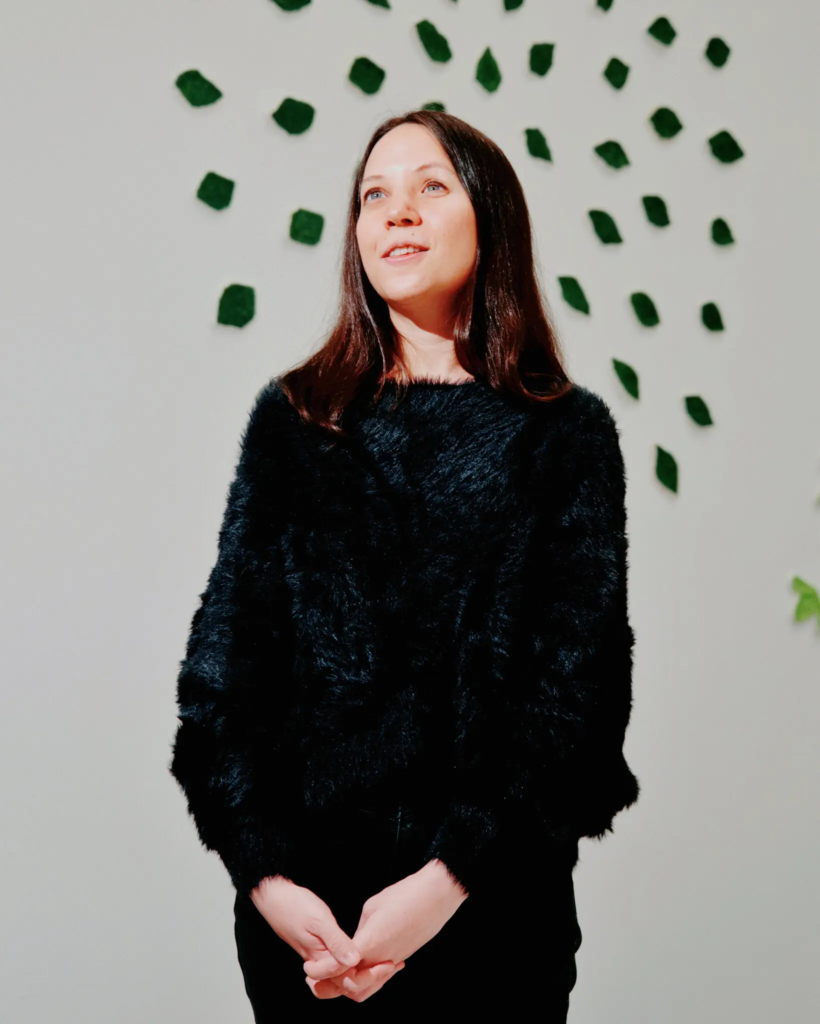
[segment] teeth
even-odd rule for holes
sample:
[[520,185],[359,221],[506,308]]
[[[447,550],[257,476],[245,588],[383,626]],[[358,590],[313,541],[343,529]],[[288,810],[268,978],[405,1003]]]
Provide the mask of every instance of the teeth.
[[388,256],[396,256],[403,255],[408,253],[422,251],[419,247],[406,246],[404,247],[399,247],[392,250],[388,253]]

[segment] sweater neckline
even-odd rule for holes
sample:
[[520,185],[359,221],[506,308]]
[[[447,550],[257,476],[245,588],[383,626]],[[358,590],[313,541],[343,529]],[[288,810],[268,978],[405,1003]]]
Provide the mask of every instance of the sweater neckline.
[[415,387],[438,388],[453,388],[466,387],[480,383],[478,379],[474,378],[467,378],[462,380],[456,381],[428,376],[420,376],[404,382],[389,378],[384,379],[384,386],[398,387],[402,386],[410,388]]

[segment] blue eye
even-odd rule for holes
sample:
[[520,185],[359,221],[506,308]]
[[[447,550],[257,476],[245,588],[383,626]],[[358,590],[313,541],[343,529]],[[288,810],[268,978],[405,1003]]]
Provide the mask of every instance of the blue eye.
[[[363,198],[363,203],[366,203],[374,193],[384,193],[383,189],[375,187],[366,192]],[[425,186],[423,191],[431,185],[434,185],[441,189],[445,187],[442,183],[435,181],[430,181]]]

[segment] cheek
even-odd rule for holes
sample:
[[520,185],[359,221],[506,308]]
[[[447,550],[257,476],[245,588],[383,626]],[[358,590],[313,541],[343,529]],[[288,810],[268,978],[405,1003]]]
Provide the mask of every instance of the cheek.
[[453,220],[449,233],[452,253],[461,270],[472,268],[475,258],[477,241],[475,218],[471,208]]

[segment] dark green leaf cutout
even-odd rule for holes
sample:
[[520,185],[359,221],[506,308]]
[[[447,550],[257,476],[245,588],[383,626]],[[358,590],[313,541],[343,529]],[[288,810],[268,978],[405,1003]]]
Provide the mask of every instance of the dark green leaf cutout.
[[734,243],[734,238],[727,222],[721,218],[717,218],[712,222],[711,229],[711,237],[714,243],[718,245],[729,245]]
[[704,400],[698,396],[685,396],[685,402],[686,410],[693,421],[700,426],[706,426],[714,424],[709,411],[709,410]]
[[671,45],[677,33],[667,18],[662,16],[656,19],[648,29],[648,33],[665,45]]
[[608,63],[603,73],[604,76],[614,88],[620,90],[626,82],[630,68],[617,57],[612,57]]
[[660,107],[651,115],[650,119],[658,135],[663,138],[671,138],[680,132],[683,126],[676,114],[670,108]]
[[214,84],[207,79],[197,70],[187,70],[178,76],[175,83],[182,94],[191,105],[197,107],[208,105],[217,101],[223,94]]
[[445,112],[445,105],[438,101],[430,101],[432,102],[425,103],[422,107],[422,109]]
[[625,152],[618,141],[608,140],[595,147],[595,152],[610,166],[617,169],[629,165],[629,161]]
[[386,72],[367,57],[358,57],[354,61],[350,69],[348,77],[351,82],[367,94],[374,94],[379,90],[386,76]]
[[651,298],[645,293],[641,292],[631,294],[630,299],[633,309],[639,321],[642,325],[650,327],[655,326],[660,322],[659,314],[655,305]]
[[273,0],[283,11],[290,12],[298,10],[308,5],[312,0]]
[[390,9],[389,0],[368,0],[368,2],[375,6],[378,6],[386,9]]
[[597,6],[604,11],[609,11],[612,6],[613,0],[597,0]]
[[558,280],[561,286],[562,292],[562,296],[569,306],[583,313],[590,314],[590,307],[588,301],[580,284],[576,278],[571,276],[560,276]]
[[311,126],[315,113],[315,109],[311,104],[288,97],[284,99],[272,116],[276,123],[290,134],[301,134]]
[[613,357],[612,363],[618,377],[627,392],[635,399],[639,399],[639,386],[638,375],[632,366]]
[[589,215],[592,221],[593,227],[599,239],[606,244],[622,243],[622,238],[614,220],[607,212],[600,210],[589,210]]
[[489,92],[495,92],[501,83],[501,74],[500,69],[489,47],[487,47],[478,62],[476,70],[476,80]]
[[715,303],[710,302],[703,305],[701,311],[701,318],[704,325],[711,331],[724,331],[724,325],[719,309]]
[[238,327],[243,327],[255,316],[255,293],[252,287],[239,284],[231,284],[224,289],[219,301],[217,319],[218,323]]
[[660,227],[664,227],[670,225],[670,220],[666,203],[660,196],[643,196],[642,201],[646,214],[648,220],[654,225]]
[[816,589],[799,577],[795,576],[792,580],[792,590],[798,594],[799,598],[794,615],[794,622],[802,622],[816,616],[820,628],[820,595]]
[[706,56],[715,67],[723,67],[727,61],[730,54],[730,48],[721,37],[714,37],[709,40],[705,53]]
[[678,488],[678,467],[675,458],[667,451],[660,446],[656,446],[656,475],[659,481],[670,490],[677,494]]
[[552,66],[554,54],[554,43],[538,43],[533,45],[530,50],[529,61],[529,66],[531,71],[540,76],[545,76]]
[[532,156],[549,161],[552,160],[551,153],[546,139],[542,132],[536,128],[526,128],[525,132],[528,151]]
[[317,244],[321,238],[324,222],[323,215],[300,208],[294,212],[291,219],[290,232],[291,239],[304,244],[313,245]]
[[208,172],[201,182],[197,192],[197,197],[215,210],[221,210],[229,206],[232,198],[235,182],[214,172]]
[[425,19],[415,25],[421,42],[430,58],[437,62],[446,62],[451,59],[452,53],[448,41],[436,28],[430,21]]
[[509,11],[517,9],[523,6],[524,0],[504,0],[504,4],[505,10]]
[[722,162],[727,163],[733,162],[742,157],[744,153],[740,146],[728,131],[722,130],[713,136],[708,140],[713,154],[716,158]]

